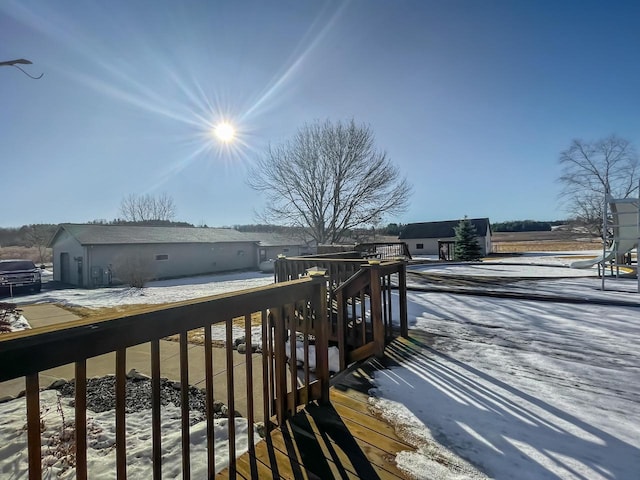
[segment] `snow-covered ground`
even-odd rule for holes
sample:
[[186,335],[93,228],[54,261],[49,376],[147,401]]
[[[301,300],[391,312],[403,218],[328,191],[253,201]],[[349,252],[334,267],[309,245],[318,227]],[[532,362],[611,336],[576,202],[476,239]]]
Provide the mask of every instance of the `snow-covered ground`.
[[[404,452],[396,457],[399,465],[419,478],[430,479],[494,478],[499,479],[637,479],[640,471],[640,300],[635,279],[606,279],[609,291],[601,292],[596,269],[574,270],[567,268],[573,254],[540,254],[469,265],[423,266],[441,274],[507,277],[522,277],[526,280],[493,288],[580,298],[626,301],[639,304],[635,307],[498,298],[438,292],[409,292],[409,321],[419,354],[407,357],[397,355],[397,363],[376,372],[371,404],[419,449],[416,453]],[[14,299],[19,303],[50,302],[95,307],[127,303],[160,303],[272,283],[272,276],[257,273],[152,283],[140,293],[121,288],[51,291]],[[15,421],[4,423],[2,437],[8,434],[14,443],[25,420],[18,415]],[[4,479],[15,463],[0,459]],[[5,409],[14,403],[1,404],[0,416],[13,419]],[[193,435],[194,451],[200,437]],[[7,445],[0,455],[5,458]]]
[[[639,307],[628,307],[522,300],[451,294],[445,292],[409,293],[409,318],[420,354],[406,357],[398,356],[398,364],[376,373],[371,402],[384,416],[420,448],[416,453],[405,452],[398,456],[398,464],[419,478],[456,478],[537,479],[635,479],[640,471],[640,294],[636,293],[637,281],[608,279],[606,284],[616,292],[599,292],[599,299],[613,298],[637,303]],[[532,293],[549,293],[571,297],[593,297],[601,283],[592,270],[590,278],[527,281],[525,291]],[[504,276],[504,268],[514,277],[540,276],[520,261],[518,265],[499,265],[499,276]],[[478,275],[485,265],[446,266],[448,273]],[[564,276],[569,269],[550,268],[544,271]],[[483,474],[469,469],[459,457],[475,465]],[[496,271],[494,265],[486,265],[488,275]]]
[[[72,421],[74,413],[71,398],[59,397],[57,390],[46,390],[41,392],[43,472],[43,478],[75,479],[75,468],[69,465],[68,456],[73,445],[69,432],[73,432]],[[28,478],[27,465],[26,407],[24,397],[0,405],[1,418],[0,427],[0,478],[15,480]],[[87,412],[88,449],[86,454],[90,479],[116,479],[115,424],[113,410],[100,413]],[[152,478],[151,409],[127,415],[127,473],[129,478],[142,479]],[[182,453],[181,442],[181,409],[170,404],[161,408],[162,424],[163,478],[180,478]],[[190,427],[191,478],[207,478],[206,430],[206,421],[200,421]],[[228,419],[214,419],[214,446],[216,471],[220,471],[228,465]],[[235,418],[236,452],[240,455],[248,450],[248,421],[243,418]],[[259,435],[254,428],[254,439],[259,440]]]
[[123,286],[91,289],[73,289],[51,290],[43,289],[41,293],[29,295],[22,295],[6,300],[19,305],[38,303],[55,303],[61,305],[93,308],[110,307],[133,304],[158,304],[175,302],[214,295],[230,291],[252,288],[262,286],[273,283],[273,274],[267,274],[260,272],[242,272],[236,273],[219,274],[149,282],[144,288],[140,289]]

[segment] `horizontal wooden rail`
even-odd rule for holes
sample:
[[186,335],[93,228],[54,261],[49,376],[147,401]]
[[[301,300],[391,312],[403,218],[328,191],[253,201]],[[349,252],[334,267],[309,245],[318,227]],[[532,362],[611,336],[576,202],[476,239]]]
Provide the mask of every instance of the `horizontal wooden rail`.
[[227,319],[241,317],[247,312],[251,313],[275,306],[293,303],[297,300],[310,298],[315,288],[310,278],[301,281],[267,286],[192,300],[174,303],[167,306],[142,308],[137,312],[124,315],[112,314],[64,323],[49,327],[4,334],[0,338],[0,382],[114,351],[201,327],[223,322]]

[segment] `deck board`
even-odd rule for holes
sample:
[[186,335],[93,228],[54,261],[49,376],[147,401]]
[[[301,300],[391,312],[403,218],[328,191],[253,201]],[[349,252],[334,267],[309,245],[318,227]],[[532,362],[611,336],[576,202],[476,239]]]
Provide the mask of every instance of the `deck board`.
[[[395,480],[408,478],[395,466],[395,455],[401,451],[414,449],[398,437],[391,426],[373,414],[369,406],[367,394],[350,389],[338,390],[333,386],[330,391],[330,401],[328,405],[309,404],[295,416],[291,418],[280,428],[273,430],[268,438],[259,442],[255,449],[255,458],[247,453],[237,459],[238,478],[281,478],[286,480],[343,478],[348,479],[384,479]],[[229,479],[229,472],[226,468],[216,477]]]

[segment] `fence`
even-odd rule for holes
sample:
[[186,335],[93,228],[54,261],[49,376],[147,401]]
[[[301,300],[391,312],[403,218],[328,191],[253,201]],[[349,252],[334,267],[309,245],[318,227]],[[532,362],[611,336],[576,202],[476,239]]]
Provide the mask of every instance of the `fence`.
[[369,243],[364,243],[349,245],[318,245],[318,253],[322,256],[332,258],[375,258],[388,260],[400,258],[408,259],[412,258],[407,244],[404,242],[373,242]]
[[396,259],[400,257],[408,259],[412,258],[408,247],[405,242],[379,242],[375,243],[363,243],[355,246],[355,250],[361,254],[364,258],[375,258],[387,260]]
[[[242,323],[246,337],[251,339],[251,325],[257,317],[262,326],[262,405],[254,405],[254,397],[260,397],[254,378],[251,348],[246,351],[246,367],[247,420],[252,426],[257,411],[261,408],[268,431],[271,417],[279,424],[301,406],[313,400],[328,402],[329,386],[327,322],[327,298],[325,278],[306,277],[301,279],[260,288],[178,303],[160,308],[142,310],[134,315],[105,317],[71,322],[57,326],[7,334],[0,337],[0,382],[21,377],[26,378],[27,436],[30,479],[40,479],[42,475],[41,452],[39,373],[57,366],[75,364],[75,382],[76,474],[78,479],[87,479],[87,359],[115,351],[115,377],[116,471],[118,480],[127,476],[126,443],[126,373],[127,347],[149,343],[151,363],[151,378],[153,479],[162,478],[160,370],[160,340],[171,335],[179,334],[181,403],[182,465],[183,478],[190,478],[189,372],[188,331],[204,328],[204,346],[208,477],[215,475],[213,395],[212,326],[218,324],[225,325],[226,347],[226,398],[229,420],[229,473],[235,477],[235,379],[232,350],[234,321]],[[287,357],[291,357],[291,365],[296,365],[296,331],[307,333],[313,330],[315,339],[315,378],[310,378],[309,361],[305,362],[304,375],[289,371]],[[306,334],[302,354],[307,361],[311,351]],[[251,453],[254,443],[253,430],[248,428],[248,445]]]

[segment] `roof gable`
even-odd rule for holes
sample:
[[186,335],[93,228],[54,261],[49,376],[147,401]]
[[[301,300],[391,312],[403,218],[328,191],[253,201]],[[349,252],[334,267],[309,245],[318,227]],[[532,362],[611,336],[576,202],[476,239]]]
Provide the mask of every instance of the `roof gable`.
[[[399,239],[439,238],[451,238],[455,236],[454,228],[460,223],[460,220],[451,220],[447,221],[433,222],[411,223],[406,225],[399,235]],[[489,218],[468,219],[475,227],[478,236],[485,236],[491,234]]]

